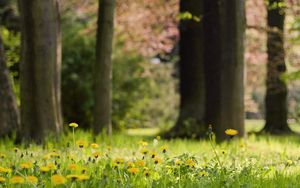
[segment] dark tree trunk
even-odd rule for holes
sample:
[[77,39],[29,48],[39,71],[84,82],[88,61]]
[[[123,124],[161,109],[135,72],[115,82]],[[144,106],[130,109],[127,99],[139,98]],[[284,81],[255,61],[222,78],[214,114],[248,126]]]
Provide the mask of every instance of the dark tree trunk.
[[97,35],[96,58],[94,69],[94,85],[95,89],[94,94],[94,98],[95,102],[94,107],[94,119],[93,132],[96,134],[100,133],[105,128],[110,135],[112,132],[111,118],[112,98],[112,46],[113,40],[114,20],[114,16],[115,0],[99,0],[98,24]]
[[230,1],[224,0],[204,0],[204,15],[203,19],[204,25],[204,51],[206,94],[205,116],[206,124],[211,124],[219,140],[226,138],[224,131],[227,129],[232,128],[238,130],[240,136],[244,136],[244,56],[244,40],[245,18],[244,0],[234,0]]
[[193,18],[186,19],[182,18],[180,22],[180,31],[179,52],[180,58],[179,62],[180,78],[180,110],[178,119],[176,124],[166,135],[166,137],[201,137],[205,135],[206,129],[204,123],[204,86],[203,63],[203,22],[194,18],[201,18],[203,11],[203,4],[202,0],[180,0],[180,14],[190,13]]
[[19,114],[14,93],[13,92],[11,80],[9,75],[9,71],[6,65],[2,38],[0,35],[0,137],[6,136],[11,134],[13,131],[17,131],[19,127],[20,122],[19,119]]
[[62,127],[60,100],[60,75],[61,53],[60,34],[59,19],[58,0],[19,0],[19,4],[21,16],[22,27],[22,53],[20,66],[21,106],[21,122],[22,132],[19,133],[19,137],[28,140],[34,140],[40,143],[49,132],[58,133],[61,131]]
[[[284,8],[280,7],[272,7],[273,8],[268,7],[268,26],[270,31],[268,32],[267,47],[268,61],[267,66],[266,95],[265,100],[266,120],[266,124],[263,131],[268,132],[274,134],[280,134],[292,132],[288,126],[287,121],[288,108],[287,110],[287,87],[284,81],[282,81],[280,77],[286,70],[285,60],[284,43],[284,21],[285,17]],[[282,3],[284,0],[269,0],[269,6],[274,5],[274,3]]]

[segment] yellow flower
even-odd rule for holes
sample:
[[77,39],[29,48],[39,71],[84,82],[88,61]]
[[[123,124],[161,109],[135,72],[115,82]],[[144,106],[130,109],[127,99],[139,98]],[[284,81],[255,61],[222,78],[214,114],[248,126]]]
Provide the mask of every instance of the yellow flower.
[[134,167],[136,165],[132,162],[130,161],[126,163],[128,164],[127,165],[130,167]]
[[151,175],[149,170],[145,170],[143,173],[144,176],[149,177]]
[[234,129],[226,129],[225,132],[225,134],[230,136],[234,136],[238,134],[238,131]]
[[38,182],[38,178],[34,176],[28,176],[27,178],[27,182],[31,184],[36,185]]
[[95,149],[99,148],[99,145],[95,143],[92,143],[91,146],[94,150]]
[[0,156],[0,158],[6,158],[6,155],[1,153]]
[[4,183],[6,180],[4,177],[0,177],[0,183]]
[[19,148],[15,148],[17,147],[13,148],[14,152],[16,152],[16,154],[19,150]]
[[84,175],[78,175],[77,179],[78,181],[82,181],[89,180],[90,177],[86,175],[82,174]]
[[57,168],[55,164],[51,163],[47,164],[47,167],[51,170],[56,170]]
[[10,173],[12,170],[9,168],[5,168],[0,166],[0,173]]
[[135,174],[139,172],[139,170],[140,169],[136,168],[132,167],[134,168],[129,168],[128,171],[129,172],[132,174]]
[[41,172],[46,172],[50,171],[49,167],[47,166],[42,166],[39,168]]
[[158,157],[156,157],[153,159],[155,164],[158,164],[162,162],[162,159]]
[[20,166],[22,169],[29,169],[33,167],[33,164],[29,162],[24,162],[26,163],[21,163]]
[[143,148],[139,151],[144,155],[145,155],[150,151],[146,148]]
[[23,177],[19,176],[14,176],[10,179],[10,183],[15,184],[24,184],[25,181]]
[[193,160],[189,159],[186,161],[186,163],[189,167],[194,168],[196,164]]
[[155,158],[156,157],[156,153],[155,152],[151,152],[150,154],[151,158]]
[[79,167],[77,165],[73,163],[74,164],[70,164],[68,167],[69,170],[75,170]]
[[146,142],[142,140],[143,141],[139,141],[139,145],[140,145],[144,147],[148,145],[148,142]]
[[182,161],[178,159],[178,160],[175,161],[175,165],[180,166],[182,163]]
[[77,128],[78,126],[78,124],[73,122],[69,124],[69,127]]
[[161,147],[161,151],[164,153],[166,153],[168,148],[165,144],[164,146]]
[[117,164],[123,164],[124,163],[124,159],[122,158],[118,158],[114,159],[114,162]]
[[95,152],[92,154],[94,158],[98,158],[101,154],[100,152]]
[[138,166],[143,167],[145,166],[145,162],[142,160],[138,160],[134,163]]
[[287,166],[289,166],[293,164],[293,161],[291,160],[287,160],[286,163]]
[[199,176],[204,177],[204,176],[208,176],[208,172],[204,171],[200,171],[199,174]]
[[56,152],[52,152],[48,154],[50,157],[55,157],[59,158],[60,156],[60,154]]
[[53,175],[51,178],[52,183],[55,185],[61,185],[66,183],[66,178],[62,176],[58,175]]
[[65,177],[68,179],[74,180],[73,181],[78,179],[78,175],[72,174],[68,175]]
[[87,143],[84,141],[82,140],[77,141],[76,143],[79,147],[80,148],[86,147]]

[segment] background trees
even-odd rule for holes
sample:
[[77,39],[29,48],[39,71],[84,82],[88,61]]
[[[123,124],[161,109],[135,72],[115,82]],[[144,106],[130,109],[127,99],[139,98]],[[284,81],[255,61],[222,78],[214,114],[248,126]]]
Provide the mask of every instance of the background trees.
[[38,142],[42,141],[45,136],[50,132],[59,133],[62,129],[62,122],[60,106],[60,78],[61,56],[60,31],[59,20],[58,1],[54,0],[46,1],[35,0],[33,1],[19,1],[19,5],[21,14],[22,32],[22,52],[20,69],[21,113],[21,126],[22,132],[20,136],[26,139],[32,139]]

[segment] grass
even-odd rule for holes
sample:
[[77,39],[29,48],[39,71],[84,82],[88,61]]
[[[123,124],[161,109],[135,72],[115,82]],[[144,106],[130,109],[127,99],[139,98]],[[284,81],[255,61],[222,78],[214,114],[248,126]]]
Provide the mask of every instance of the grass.
[[[76,146],[73,145],[72,131],[58,139],[49,139],[44,146],[30,145],[29,147],[21,146],[16,147],[11,140],[0,140],[0,187],[119,187],[228,187],[300,187],[300,152],[299,148],[300,137],[294,135],[281,137],[268,135],[258,136],[251,134],[245,139],[231,139],[218,145],[208,140],[185,140],[177,139],[166,141],[153,136],[153,130],[148,129],[145,137],[140,130],[131,130],[126,134],[118,134],[110,138],[103,135],[93,139],[89,133],[75,130]],[[247,131],[259,130],[259,122],[247,122]]]

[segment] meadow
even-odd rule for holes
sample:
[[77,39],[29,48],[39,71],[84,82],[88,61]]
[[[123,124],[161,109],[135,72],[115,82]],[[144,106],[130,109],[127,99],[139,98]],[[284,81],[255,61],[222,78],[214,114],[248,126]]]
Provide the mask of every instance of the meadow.
[[[1,140],[0,155],[0,182],[1,187],[120,187],[241,187],[288,187],[300,187],[300,147],[300,137],[296,135],[284,136],[275,136],[250,134],[244,139],[232,138],[225,142],[217,144],[214,139],[196,140],[186,140],[182,139],[164,140],[150,133],[155,134],[155,130],[150,131],[131,130],[127,133],[113,135],[111,138],[103,135],[93,139],[90,133],[74,128],[76,134],[72,134],[72,127],[68,127],[69,131],[60,139],[50,138],[41,146],[32,144],[28,146],[21,145],[16,147],[10,139]],[[261,122],[247,121],[247,130],[259,130]],[[298,125],[293,125],[295,129]]]

